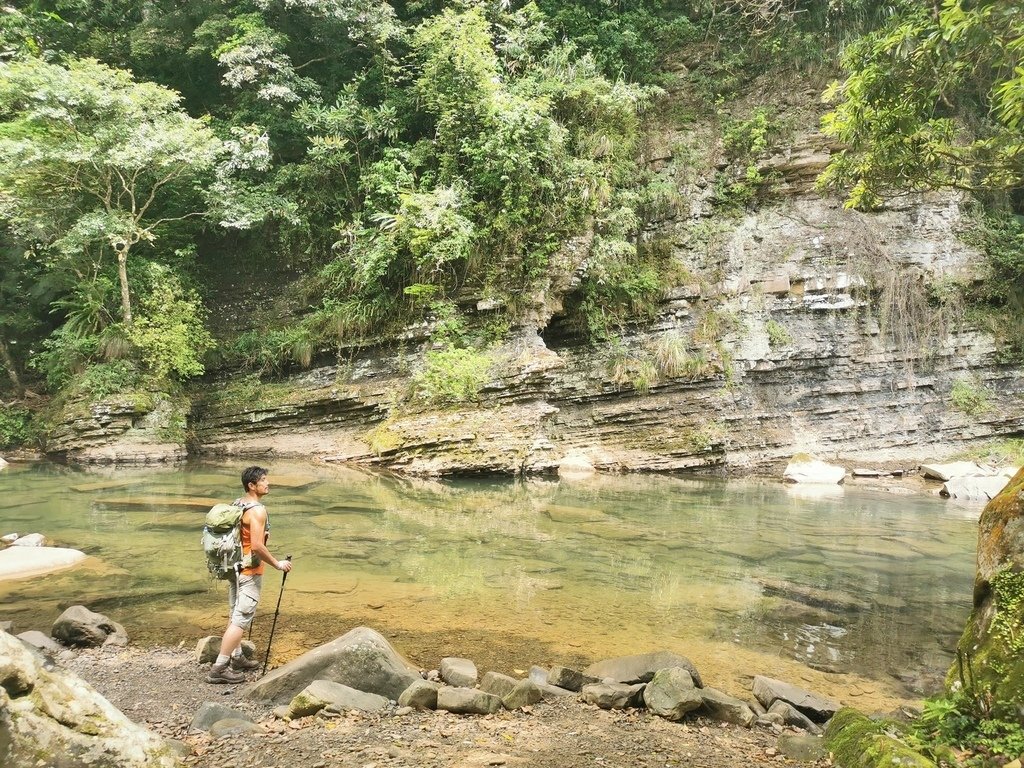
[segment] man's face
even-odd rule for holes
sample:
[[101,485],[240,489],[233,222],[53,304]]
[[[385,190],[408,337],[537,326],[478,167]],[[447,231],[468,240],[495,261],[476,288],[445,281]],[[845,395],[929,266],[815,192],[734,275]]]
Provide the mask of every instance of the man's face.
[[269,492],[270,488],[268,477],[267,475],[263,475],[254,483],[250,484],[252,491],[259,497],[265,495]]

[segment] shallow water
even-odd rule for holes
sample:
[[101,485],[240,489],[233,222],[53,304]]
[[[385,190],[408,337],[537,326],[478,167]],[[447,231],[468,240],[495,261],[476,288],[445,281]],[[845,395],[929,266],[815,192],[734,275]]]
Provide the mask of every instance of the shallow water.
[[[484,480],[443,482],[403,479],[326,466],[274,464],[270,477],[271,551],[295,554],[295,570],[287,579],[274,640],[273,662],[285,660],[362,623],[380,630],[411,660],[429,669],[444,655],[467,655],[482,668],[512,673],[533,664],[573,666],[613,655],[667,648],[692,657],[710,684],[738,695],[751,674],[769,674],[812,686],[859,705],[883,705],[929,692],[945,672],[970,606],[978,512],[935,499],[847,489],[823,499],[778,484],[649,476],[603,476],[580,483]],[[78,548],[93,557],[69,571],[0,584],[0,618],[14,620],[17,629],[47,629],[64,606],[80,602],[124,624],[137,643],[171,645],[223,631],[224,586],[207,578],[198,539],[205,507],[238,496],[240,465],[84,472],[49,464],[12,466],[0,473],[0,533],[41,531],[58,544]],[[270,570],[253,640],[264,646],[282,579]]]

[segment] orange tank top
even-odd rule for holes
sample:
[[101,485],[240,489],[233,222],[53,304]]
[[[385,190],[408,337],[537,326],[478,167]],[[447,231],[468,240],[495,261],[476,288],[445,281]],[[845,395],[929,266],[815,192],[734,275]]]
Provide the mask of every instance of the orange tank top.
[[[241,540],[243,559],[251,555],[252,559],[257,563],[255,566],[242,569],[241,573],[244,575],[261,575],[264,573],[265,565],[256,555],[252,554],[252,548],[250,527],[245,517],[248,511],[256,506],[262,506],[259,504],[252,504],[246,506],[241,527]],[[269,512],[264,530],[264,545],[269,540],[270,530]]]

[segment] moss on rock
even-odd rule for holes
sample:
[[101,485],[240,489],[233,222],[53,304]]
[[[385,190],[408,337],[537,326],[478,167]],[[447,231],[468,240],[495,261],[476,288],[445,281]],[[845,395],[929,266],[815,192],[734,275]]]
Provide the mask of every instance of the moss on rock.
[[936,768],[933,762],[898,739],[900,725],[890,721],[873,721],[853,708],[843,708],[830,720],[825,733],[825,744],[832,754],[834,763],[841,768],[891,768],[895,767],[918,768]]
[[977,564],[972,612],[958,646],[959,659],[947,675],[947,684],[951,688],[962,682],[973,696],[991,702],[991,714],[996,717],[1012,716],[1020,705],[1024,705],[1024,470],[1021,470],[985,508],[980,519]]

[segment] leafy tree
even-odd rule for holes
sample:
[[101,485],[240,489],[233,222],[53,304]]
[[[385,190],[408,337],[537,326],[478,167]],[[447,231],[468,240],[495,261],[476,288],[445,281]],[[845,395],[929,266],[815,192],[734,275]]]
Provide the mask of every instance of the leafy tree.
[[122,318],[129,327],[133,320],[128,275],[129,258],[138,243],[152,243],[164,227],[206,214],[208,205],[195,186],[213,171],[223,145],[206,124],[179,111],[179,95],[151,83],[136,83],[128,72],[112,69],[93,60],[72,61],[65,67],[32,59],[0,64],[0,212],[7,217],[12,232],[37,256],[56,268],[65,267],[80,274],[116,258]]
[[1011,191],[1024,184],[1024,51],[1024,6],[1014,0],[986,0],[970,3],[959,0],[947,0],[939,7],[902,2],[899,13],[880,29],[852,43],[842,58],[848,77],[833,85],[825,96],[837,105],[823,120],[824,130],[844,146],[821,179],[822,185],[850,189],[848,206],[867,208],[877,206],[887,197],[906,190],[947,187],[973,191]]

